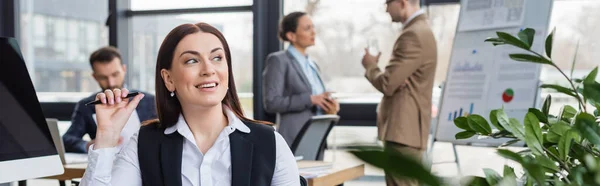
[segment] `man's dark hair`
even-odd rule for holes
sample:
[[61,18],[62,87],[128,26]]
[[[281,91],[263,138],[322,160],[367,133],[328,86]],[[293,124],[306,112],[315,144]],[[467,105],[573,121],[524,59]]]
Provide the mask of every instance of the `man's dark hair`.
[[106,46],[99,49],[93,52],[90,56],[89,62],[93,69],[93,64],[98,62],[101,63],[106,63],[110,62],[115,58],[117,58],[121,60],[121,56],[118,50],[114,47],[110,46]]

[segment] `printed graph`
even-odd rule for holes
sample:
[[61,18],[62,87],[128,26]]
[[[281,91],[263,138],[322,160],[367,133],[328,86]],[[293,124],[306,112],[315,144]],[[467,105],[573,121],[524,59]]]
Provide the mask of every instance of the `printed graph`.
[[448,113],[448,121],[452,121],[458,117],[465,116],[467,116],[473,114],[474,103],[471,103],[469,106],[468,110],[461,107],[457,110]]

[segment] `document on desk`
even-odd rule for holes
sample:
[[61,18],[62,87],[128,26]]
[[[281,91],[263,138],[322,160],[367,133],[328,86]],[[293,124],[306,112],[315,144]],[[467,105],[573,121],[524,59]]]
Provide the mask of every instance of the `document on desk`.
[[70,164],[87,163],[88,161],[88,154],[86,153],[65,153],[65,162],[66,164]]
[[308,178],[312,178],[329,173],[329,172],[333,166],[332,163],[326,162],[315,161],[313,162],[299,162],[298,165],[299,172],[303,177]]

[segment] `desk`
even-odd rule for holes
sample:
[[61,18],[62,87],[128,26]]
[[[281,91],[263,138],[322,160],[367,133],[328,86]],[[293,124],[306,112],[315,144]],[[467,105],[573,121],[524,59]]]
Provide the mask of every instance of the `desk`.
[[[309,186],[327,186],[338,185],[342,184],[346,181],[352,180],[360,177],[364,175],[364,164],[354,164],[346,165],[336,164],[332,164],[331,168],[327,169],[327,173],[311,178],[307,179]],[[84,163],[82,164],[70,164],[64,165],[65,170],[62,175],[53,176],[42,178],[45,179],[70,180],[76,178],[82,178],[88,164]],[[328,163],[317,161],[298,161],[298,167],[308,167],[318,165],[326,164]]]
[[64,173],[61,175],[46,177],[42,179],[48,179],[67,180],[71,180],[75,178],[82,178],[86,168],[87,168],[87,163],[83,163],[79,164],[70,164],[64,165]]
[[307,178],[308,184],[310,186],[327,186],[340,185],[347,181],[355,179],[364,176],[364,164],[335,164],[319,161],[298,161],[299,170],[306,167],[321,166],[329,164],[332,168],[327,168],[323,170],[324,174],[321,174],[315,177]]

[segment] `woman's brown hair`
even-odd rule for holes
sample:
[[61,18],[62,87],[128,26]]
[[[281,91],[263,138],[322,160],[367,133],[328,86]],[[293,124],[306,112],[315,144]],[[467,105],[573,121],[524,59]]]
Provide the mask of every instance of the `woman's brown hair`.
[[304,12],[293,12],[283,17],[279,25],[279,27],[278,34],[281,40],[286,41],[290,41],[288,37],[285,35],[289,32],[295,33],[297,29],[299,21],[300,18],[307,14]]
[[158,120],[149,121],[147,124],[157,124],[162,128],[167,128],[176,124],[181,113],[182,112],[180,103],[177,97],[171,97],[169,91],[166,87],[161,75],[161,70],[163,69],[170,70],[172,63],[175,49],[178,44],[185,36],[196,33],[201,32],[209,33],[215,35],[223,45],[226,57],[228,68],[228,79],[229,83],[226,95],[222,102],[225,106],[229,107],[240,120],[250,122],[264,124],[268,124],[268,122],[258,121],[252,120],[245,117],[238,97],[233,75],[231,62],[232,62],[230,50],[227,42],[221,32],[212,26],[206,23],[201,22],[194,24],[184,24],[176,27],[166,36],[160,47],[157,58],[155,78],[155,85],[156,103],[158,115]]

